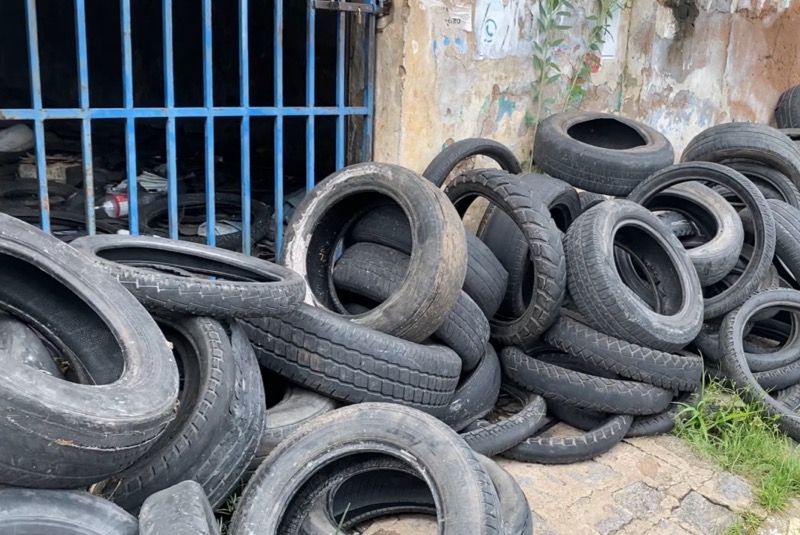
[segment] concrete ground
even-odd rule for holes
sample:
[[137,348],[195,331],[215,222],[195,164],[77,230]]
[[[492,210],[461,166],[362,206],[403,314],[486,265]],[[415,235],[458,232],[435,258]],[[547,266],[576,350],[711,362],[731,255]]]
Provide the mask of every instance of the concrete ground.
[[[535,535],[710,535],[724,532],[734,521],[738,513],[747,509],[756,509],[751,486],[741,478],[721,470],[695,455],[684,441],[672,436],[627,439],[607,453],[592,461],[563,466],[549,466],[500,460],[500,464],[514,476],[524,490],[533,513]],[[437,533],[433,520],[421,516],[384,519],[369,526],[364,535],[426,535]],[[800,535],[800,500],[786,514],[767,518],[758,535]]]

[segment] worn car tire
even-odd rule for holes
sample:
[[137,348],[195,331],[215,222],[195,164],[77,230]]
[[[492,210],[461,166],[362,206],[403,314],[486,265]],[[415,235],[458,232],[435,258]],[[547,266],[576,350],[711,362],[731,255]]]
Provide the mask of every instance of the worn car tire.
[[501,365],[507,378],[518,387],[540,395],[546,399],[568,404],[579,408],[615,414],[645,415],[658,413],[664,410],[672,399],[672,393],[668,390],[643,383],[595,376],[545,362],[539,358],[531,357],[514,347],[506,347],[500,353]]
[[[725,164],[729,167],[739,172],[754,183],[764,193],[767,198],[774,198],[790,204],[796,208],[800,208],[800,193],[797,186],[792,182],[782,173],[770,167],[763,164],[755,163],[746,161],[733,161]],[[735,198],[731,201],[735,203],[739,201],[734,197]],[[727,189],[726,193],[731,193]],[[767,192],[772,196],[770,197]]]
[[0,313],[0,352],[39,371],[46,373],[54,377],[61,377],[63,373],[42,340],[30,326],[12,316]]
[[339,404],[332,399],[314,392],[294,386],[287,386],[284,394],[276,405],[267,407],[265,429],[255,455],[244,477],[244,481],[248,481],[258,467],[275,447],[288,436],[305,424],[308,420],[337,408]]
[[492,337],[502,344],[526,347],[535,342],[557,317],[566,291],[566,266],[561,235],[546,206],[537,199],[533,199],[529,189],[520,185],[515,178],[502,171],[480,171],[460,175],[444,190],[460,214],[464,214],[473,200],[479,197],[485,198],[510,217],[526,238],[534,270],[529,304],[523,315],[508,320],[496,317],[491,321]]
[[385,164],[366,163],[348,167],[326,178],[307,194],[293,215],[287,230],[281,257],[284,264],[301,275],[307,282],[306,303],[343,313],[343,308],[331,287],[330,274],[340,240],[345,236],[349,226],[367,209],[375,208],[376,202],[386,204],[388,198],[400,205],[410,221],[413,245],[407,277],[402,287],[379,306],[364,314],[349,318],[354,323],[416,342],[421,342],[440,326],[458,298],[465,278],[468,255],[463,225],[446,196],[430,182],[403,167]]
[[281,318],[249,319],[240,321],[253,345],[261,365],[306,388],[345,402],[386,401],[401,403],[428,411],[449,404],[456,389],[461,369],[461,359],[450,349],[440,346],[426,346],[407,341],[369,329],[316,307],[302,305],[297,311]]
[[164,337],[146,310],[118,283],[71,247],[25,223],[0,213],[0,255],[3,267],[0,271],[0,308],[31,325],[75,368],[80,368],[91,384],[77,384],[43,373],[4,353],[0,353],[3,370],[0,381],[0,484],[32,487],[76,488],[93,484],[126,468],[147,451],[173,418],[178,389],[178,371]]
[[188,480],[151,495],[143,503],[139,516],[139,535],[220,535],[218,524],[202,486],[194,481]]
[[768,392],[761,387],[749,368],[743,348],[743,334],[746,324],[754,314],[769,307],[781,307],[797,312],[800,308],[800,292],[792,290],[778,289],[761,292],[748,299],[741,307],[727,315],[723,321],[720,332],[721,358],[721,368],[743,398],[762,404],[769,415],[776,417],[778,426],[794,440],[800,440],[800,416],[786,404],[771,397]]
[[800,128],[800,85],[792,87],[784,92],[779,99],[775,111],[775,116],[778,128],[783,129],[789,129]]
[[686,250],[697,272],[702,286],[707,286],[722,280],[732,269],[738,260],[744,240],[744,228],[737,212],[720,194],[698,182],[684,182],[662,191],[647,202],[645,206],[652,211],[659,210],[671,210],[682,214],[694,223],[704,237],[705,242]]
[[579,188],[596,193],[625,196],[643,180],[655,172],[674,164],[674,151],[666,137],[649,126],[620,116],[594,112],[572,112],[555,114],[543,120],[538,126],[533,151],[533,159],[544,172]]
[[[772,213],[775,223],[775,263],[788,272],[790,281],[795,289],[800,288],[800,211],[789,204],[780,201],[769,199],[767,203]],[[746,209],[739,213],[745,229],[751,235],[754,231],[754,224],[750,211]]]
[[338,461],[360,453],[385,454],[403,459],[426,481],[434,494],[442,534],[477,535],[496,535],[501,529],[500,504],[488,473],[456,433],[434,418],[412,409],[392,404],[361,404],[340,409],[319,417],[290,437],[275,450],[256,473],[244,493],[239,507],[234,516],[232,528],[237,535],[254,535],[264,533],[290,533],[299,531],[300,526],[287,526],[283,523],[288,504],[301,488],[302,484],[319,471],[330,467]]
[[581,204],[581,213],[604,201],[609,199],[604,195],[587,191],[579,191],[579,197]]
[[690,162],[676,165],[655,174],[641,184],[628,196],[629,200],[645,205],[661,191],[681,183],[698,180],[725,186],[740,198],[754,215],[755,239],[754,252],[741,277],[725,291],[713,297],[704,300],[704,320],[720,317],[740,305],[751,295],[756,292],[771,264],[775,246],[775,225],[772,211],[763,195],[755,185],[738,172],[719,164],[703,162]]
[[0,488],[0,532],[4,535],[32,534],[85,535],[136,535],[140,533],[137,519],[112,503],[83,491],[67,491],[12,488]]
[[582,435],[549,437],[535,436],[529,438],[503,454],[503,457],[525,462],[533,462],[543,464],[569,464],[592,459],[608,451],[621,441],[632,424],[633,417],[629,415],[613,415],[590,431]]
[[[683,414],[687,406],[695,406],[701,399],[699,392],[680,392],[665,411],[654,415],[634,417],[633,422],[625,434],[625,438],[648,436],[669,433],[675,427],[675,423]],[[550,403],[548,409],[556,418],[571,426],[584,431],[591,431],[608,419],[610,415],[602,413],[577,409],[564,404]]]
[[[67,244],[80,237],[88,235],[88,230],[84,214],[60,210],[51,210],[49,214],[51,234]],[[41,229],[41,211],[37,208],[5,207],[2,212]],[[98,219],[95,222],[95,233],[100,234],[117,234],[118,231],[127,230],[127,226],[123,221]]]
[[[302,278],[287,268],[252,257],[203,245],[151,237],[113,236],[92,236],[76,240],[72,245],[95,260],[97,264],[110,273],[147,307],[155,310],[213,317],[239,317],[277,315],[289,313],[297,307],[302,300],[305,288]],[[170,272],[170,268],[176,268],[202,277],[188,277]]]
[[449,405],[441,410],[434,413],[435,416],[455,430],[460,431],[477,420],[483,417],[491,411],[497,401],[501,386],[501,370],[498,356],[491,345],[487,344],[485,348],[485,354],[476,367],[462,378]]
[[[465,232],[468,252],[467,269],[464,280],[463,289],[479,306],[488,319],[493,317],[500,305],[506,290],[508,274],[488,246],[472,233]],[[345,244],[363,242],[380,244],[410,255],[413,247],[410,227],[407,217],[401,208],[395,205],[377,207],[359,219],[353,226],[348,234]]]
[[428,179],[437,187],[442,187],[449,176],[458,164],[470,157],[481,156],[490,158],[499,164],[501,168],[512,174],[518,174],[523,171],[518,160],[511,150],[503,144],[492,140],[480,138],[469,138],[455,142],[441,151],[430,163],[422,173],[422,176]]
[[206,454],[210,443],[229,417],[236,375],[233,351],[229,338],[222,324],[210,318],[186,317],[178,320],[156,319],[173,349],[173,354],[181,372],[181,386],[178,397],[178,411],[176,417],[145,455],[128,468],[104,483],[104,495],[128,511],[136,512],[149,495],[193,477],[192,467],[200,457]]
[[462,432],[461,436],[474,451],[492,457],[506,451],[533,434],[545,423],[546,407],[545,401],[541,396],[523,391],[506,384],[502,389],[503,395],[513,399],[520,405],[520,410],[509,416],[504,413],[505,417],[491,421],[483,419],[473,423]]
[[235,320],[228,324],[231,344],[236,365],[236,371],[233,400],[230,406],[228,418],[218,430],[214,440],[204,456],[197,460],[192,470],[195,480],[203,486],[213,509],[217,509],[234,492],[253,460],[265,428],[266,410],[265,393],[258,362],[252,347],[243,329]]
[[[157,220],[167,218],[169,211],[166,199],[162,197],[144,205],[139,208],[140,232],[144,235],[169,237],[169,232],[156,224]],[[258,242],[268,235],[272,213],[272,209],[259,201],[250,200],[251,226],[250,236],[251,244]],[[178,213],[181,218],[186,210],[197,210],[205,213],[207,202],[206,193],[188,193],[180,196],[178,200]],[[243,235],[240,230],[223,235],[215,234],[215,246],[219,248],[234,251],[242,251]],[[227,208],[241,211],[242,203],[241,196],[216,192],[213,197],[216,208]],[[183,241],[201,244],[207,244],[208,236],[190,236],[182,235],[178,238]],[[201,222],[206,222],[205,216]]]
[[[790,365],[800,359],[800,329],[797,324],[798,320],[794,316],[789,325],[774,319],[768,319],[756,323],[744,339],[744,347],[748,364],[751,370],[755,373],[769,371]],[[779,342],[779,347],[765,348],[760,342],[771,340]]]
[[[665,351],[673,351],[681,349],[695,338],[701,327],[703,316],[703,302],[698,276],[687,253],[676,237],[647,209],[625,200],[614,200],[600,204],[581,215],[568,231],[565,241],[570,296],[586,322],[598,330],[639,345]],[[607,261],[613,257],[615,247],[620,247],[642,259],[643,264],[659,294],[661,305],[657,311],[650,308],[624,284],[614,264]]]
[[781,172],[800,189],[800,147],[796,146],[788,137],[776,129],[763,124],[749,123],[725,123],[710,127],[693,138],[686,147],[681,158],[681,162],[699,161],[714,162],[725,164],[732,160],[745,159],[764,164]]
[[[308,514],[301,530],[302,535],[329,535],[339,530],[347,533],[368,521],[381,517],[408,514],[436,515],[436,505],[426,482],[418,477],[401,461],[385,456],[378,456],[347,464],[330,477],[311,482],[305,485],[303,495],[297,497],[291,506],[301,514]],[[475,454],[491,479],[501,505],[502,533],[506,535],[532,535],[532,518],[527,499],[515,479],[494,461],[480,454]]]
[[700,388],[702,377],[703,363],[702,358],[669,353],[634,344],[602,333],[586,325],[570,311],[563,311],[561,316],[545,335],[545,340],[557,348],[575,357],[624,377],[673,390],[694,391]]
[[[406,277],[410,260],[409,256],[401,252],[381,245],[369,243],[357,243],[345,250],[335,265],[333,271],[333,281],[336,289],[369,300],[372,305],[376,306],[390,297],[401,287]],[[453,307],[448,313],[440,327],[431,335],[434,340],[450,348],[462,358],[462,372],[467,372],[475,368],[483,357],[490,332],[489,322],[478,306],[466,293],[462,291]]]
[[[487,209],[482,223],[477,232],[478,237],[486,243],[508,273],[508,281],[505,296],[499,312],[504,317],[518,317],[525,313],[535,270],[531,264],[527,240],[511,218],[492,204]],[[531,196],[537,198],[547,206],[557,227],[564,233],[581,212],[580,200],[574,188],[563,181],[542,175],[528,174],[518,178],[521,184],[530,188]]]

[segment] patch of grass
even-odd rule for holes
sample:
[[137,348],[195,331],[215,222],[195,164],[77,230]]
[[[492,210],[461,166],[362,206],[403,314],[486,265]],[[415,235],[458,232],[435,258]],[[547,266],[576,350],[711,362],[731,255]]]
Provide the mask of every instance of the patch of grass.
[[[727,470],[748,479],[754,486],[757,502],[768,513],[780,511],[786,507],[791,497],[800,495],[800,456],[797,451],[797,446],[778,428],[776,419],[768,416],[759,404],[746,403],[734,392],[715,382],[704,385],[703,397],[696,407],[686,407],[681,414],[681,418],[676,427],[676,434],[689,442],[695,449]],[[740,517],[737,529],[730,534],[753,532],[752,524],[760,517],[754,513],[748,513]]]
[[739,515],[734,524],[725,531],[723,535],[752,535],[757,531],[763,521],[762,517],[752,511],[744,511]]
[[229,525],[235,512],[238,507],[241,500],[241,494],[235,493],[228,498],[225,504],[219,507],[215,512],[221,535],[227,535],[228,531]]

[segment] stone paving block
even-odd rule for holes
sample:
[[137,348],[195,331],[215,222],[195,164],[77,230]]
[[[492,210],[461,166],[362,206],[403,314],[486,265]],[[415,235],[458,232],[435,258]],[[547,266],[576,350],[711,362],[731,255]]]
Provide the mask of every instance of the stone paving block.
[[[665,481],[670,481],[674,484],[679,482],[688,484],[693,488],[697,488],[712,478],[719,469],[707,462],[698,458],[684,441],[675,437],[667,436],[639,438],[626,440],[629,444],[643,452],[647,456],[651,456],[651,463],[655,461],[669,466],[659,473]],[[660,485],[650,485],[660,489]]]
[[649,531],[653,526],[653,521],[648,519],[635,519],[615,533],[615,535],[641,535]]
[[800,504],[796,504],[779,515],[773,515],[765,519],[765,520],[757,531],[757,535],[800,535]]
[[591,493],[591,489],[587,486],[578,484],[563,474],[552,473],[542,470],[540,465],[528,465],[521,463],[507,466],[507,470],[519,483],[533,509],[538,510],[537,507],[557,500],[561,501],[561,506],[565,507]]
[[613,494],[613,497],[616,502],[630,512],[637,518],[648,518],[652,517],[658,513],[662,503],[667,496],[662,492],[651,487],[642,482],[636,482]]
[[532,523],[533,533],[536,535],[557,535],[557,533],[551,528],[541,516],[535,512],[532,512]]
[[698,535],[713,535],[723,532],[735,522],[734,514],[727,508],[714,504],[697,492],[692,490],[683,500],[680,506],[674,511],[672,518],[680,522],[684,528]]
[[742,511],[748,508],[753,502],[753,495],[751,485],[743,479],[733,474],[726,472],[715,475],[715,476],[700,487],[697,491],[713,502],[730,508],[737,511]]
[[589,526],[602,535],[611,535],[617,533],[634,519],[633,515],[628,511],[620,506],[606,493],[597,493],[589,497],[580,500],[568,508],[567,512],[570,517],[580,520],[584,525]]
[[635,446],[623,441],[608,452],[597,458],[597,462],[608,466],[625,477],[629,482],[641,481],[658,490],[665,490],[679,484],[683,483],[681,470],[662,460],[647,453]]
[[687,531],[675,523],[668,520],[662,520],[654,526],[640,535],[692,535],[691,532]]
[[700,469],[710,471],[717,471],[719,470],[711,461],[698,457],[687,442],[673,435],[660,435],[652,437],[643,437],[628,439],[624,441],[631,444],[645,452],[674,465],[686,466],[690,466],[694,469]]
[[678,499],[678,500],[682,500],[692,489],[688,484],[683,483],[679,483],[667,489],[667,494]]

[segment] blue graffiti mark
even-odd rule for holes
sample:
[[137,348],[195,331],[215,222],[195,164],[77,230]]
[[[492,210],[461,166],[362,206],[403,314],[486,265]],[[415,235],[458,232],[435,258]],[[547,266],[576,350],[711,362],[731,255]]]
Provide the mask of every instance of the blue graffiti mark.
[[454,41],[455,45],[462,54],[467,52],[467,44],[464,39],[460,38],[461,37],[456,37]]
[[504,96],[500,96],[498,100],[498,109],[495,122],[498,123],[506,116],[511,116],[516,107],[516,103]]
[[432,44],[432,48],[433,54],[435,59],[438,51],[438,45],[437,40],[433,40]]
[[443,45],[446,47],[450,45],[450,41],[449,37],[445,36],[444,38],[443,36]]

